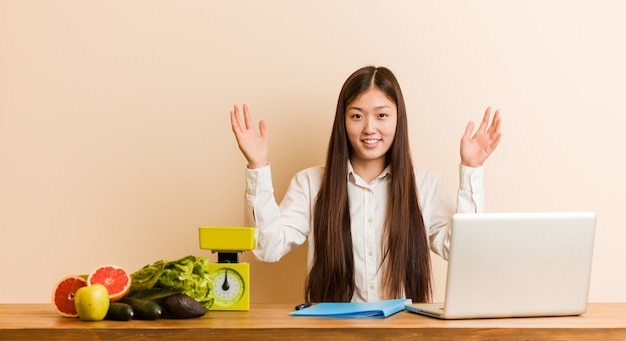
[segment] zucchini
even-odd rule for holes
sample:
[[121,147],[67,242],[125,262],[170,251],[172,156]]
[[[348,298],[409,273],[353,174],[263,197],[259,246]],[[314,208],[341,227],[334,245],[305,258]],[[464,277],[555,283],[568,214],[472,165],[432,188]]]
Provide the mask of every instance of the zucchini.
[[127,304],[131,306],[134,311],[133,317],[136,319],[145,320],[153,320],[157,319],[161,317],[161,306],[157,303],[153,301],[134,298],[129,297],[125,297],[118,301],[118,302]]
[[110,320],[123,321],[127,321],[132,318],[134,314],[134,310],[129,304],[118,302],[111,302],[108,309],[105,319]]

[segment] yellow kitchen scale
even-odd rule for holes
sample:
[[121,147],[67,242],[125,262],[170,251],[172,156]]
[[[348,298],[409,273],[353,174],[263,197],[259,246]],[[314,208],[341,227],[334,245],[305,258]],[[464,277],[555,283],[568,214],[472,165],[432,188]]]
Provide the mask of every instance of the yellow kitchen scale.
[[199,230],[199,236],[200,248],[210,250],[218,253],[218,263],[209,263],[209,275],[212,279],[214,298],[214,302],[210,310],[231,311],[248,311],[250,307],[250,271],[248,263],[240,263],[238,259],[239,253],[254,249],[256,245],[253,227],[246,227],[201,226]]

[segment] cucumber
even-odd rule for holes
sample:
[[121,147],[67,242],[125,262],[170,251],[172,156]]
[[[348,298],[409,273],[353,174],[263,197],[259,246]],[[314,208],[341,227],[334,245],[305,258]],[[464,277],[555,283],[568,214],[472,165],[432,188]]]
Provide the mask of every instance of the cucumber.
[[129,297],[125,297],[118,301],[118,302],[127,304],[131,306],[134,312],[133,316],[135,319],[146,320],[153,320],[157,319],[161,317],[161,306],[157,303],[153,301],[134,298]]
[[117,302],[111,302],[108,309],[105,319],[110,320],[123,321],[127,321],[132,318],[134,314],[134,310],[129,304]]

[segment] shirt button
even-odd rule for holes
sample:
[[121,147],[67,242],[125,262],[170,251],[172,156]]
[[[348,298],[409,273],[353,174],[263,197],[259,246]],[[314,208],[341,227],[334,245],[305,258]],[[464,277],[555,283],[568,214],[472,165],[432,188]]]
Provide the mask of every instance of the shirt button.
[[373,256],[373,252],[371,251],[369,251],[368,254],[368,256],[371,256],[369,257]]
[[370,285],[370,289],[374,290],[372,289],[374,289],[374,285]]
[[372,223],[372,218],[368,218],[367,221],[368,223]]

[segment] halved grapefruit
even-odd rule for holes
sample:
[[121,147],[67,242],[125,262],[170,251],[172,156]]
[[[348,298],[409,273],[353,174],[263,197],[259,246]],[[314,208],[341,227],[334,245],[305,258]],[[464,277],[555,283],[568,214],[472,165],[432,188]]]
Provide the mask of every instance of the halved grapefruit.
[[87,279],[79,276],[66,276],[57,283],[53,291],[52,300],[53,305],[57,312],[63,316],[68,317],[78,317],[74,302],[74,296],[77,290],[88,285]]
[[128,273],[124,268],[114,265],[105,265],[97,268],[88,276],[87,283],[90,285],[97,283],[104,285],[108,291],[110,300],[114,302],[119,300],[125,296],[129,292],[131,284],[131,278]]

